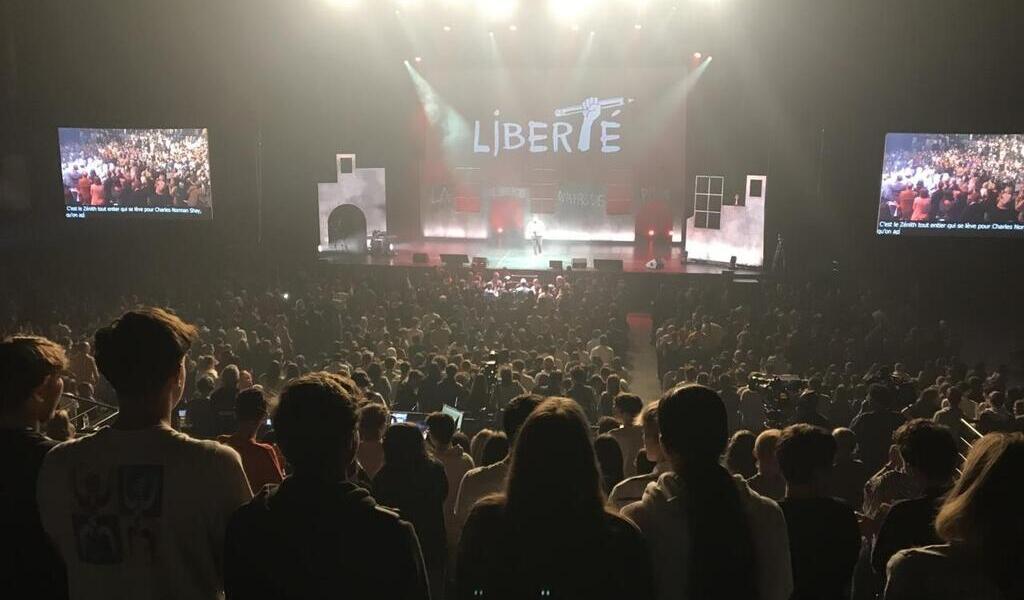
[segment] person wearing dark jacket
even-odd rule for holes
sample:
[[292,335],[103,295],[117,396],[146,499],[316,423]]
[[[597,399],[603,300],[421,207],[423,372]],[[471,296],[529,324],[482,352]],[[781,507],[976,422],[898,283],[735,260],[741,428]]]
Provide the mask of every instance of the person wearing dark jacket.
[[430,600],[425,567],[414,527],[393,512],[379,506],[368,492],[347,480],[356,454],[356,404],[332,374],[314,373],[292,381],[283,388],[274,418],[278,444],[295,472],[279,485],[268,486],[248,504],[238,509],[229,521],[225,541],[224,568],[226,599],[312,599],[343,597],[375,597],[408,600]]
[[383,505],[396,510],[403,519],[408,521],[414,526],[421,545],[433,597],[442,599],[447,555],[447,545],[444,518],[444,505],[448,491],[448,484],[443,465],[428,455],[422,434],[417,426],[411,423],[399,423],[390,426],[383,437],[384,464],[373,479],[373,488],[376,499]]
[[915,480],[915,488],[923,490],[923,496],[896,502],[889,511],[882,522],[872,553],[872,564],[877,574],[884,575],[889,561],[898,551],[915,547],[927,546],[942,543],[935,530],[935,520],[945,495],[952,487],[958,460],[958,449],[953,436],[949,429],[928,419],[915,419],[900,427],[895,434],[895,443],[903,460],[906,474]]
[[634,523],[607,511],[589,428],[581,406],[568,398],[545,399],[527,418],[516,438],[504,494],[481,499],[471,510],[459,543],[456,580],[458,600],[483,597],[507,600],[542,597],[566,598],[651,600],[654,596],[652,565],[646,542]]

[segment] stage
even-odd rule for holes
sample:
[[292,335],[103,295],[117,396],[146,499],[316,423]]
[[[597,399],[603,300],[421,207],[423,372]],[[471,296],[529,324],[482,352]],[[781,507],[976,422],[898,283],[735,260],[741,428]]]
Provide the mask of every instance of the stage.
[[[489,240],[424,240],[396,243],[394,255],[388,256],[335,252],[322,252],[319,259],[329,264],[422,267],[442,266],[441,254],[466,254],[471,261],[474,257],[486,258],[488,268],[518,271],[547,271],[551,269],[548,261],[561,260],[563,268],[570,267],[573,258],[587,258],[587,271],[595,271],[594,260],[622,260],[622,272],[633,273],[693,274],[705,275],[720,274],[729,265],[694,263],[682,263],[683,249],[677,244],[646,242],[572,242],[544,241],[542,254],[535,254],[531,242],[514,243],[496,243]],[[762,274],[759,269],[737,267],[734,271],[736,275],[753,277]],[[663,263],[662,269],[652,270],[647,268],[646,263],[655,258],[660,259]],[[414,262],[414,254],[426,254],[427,262]]]

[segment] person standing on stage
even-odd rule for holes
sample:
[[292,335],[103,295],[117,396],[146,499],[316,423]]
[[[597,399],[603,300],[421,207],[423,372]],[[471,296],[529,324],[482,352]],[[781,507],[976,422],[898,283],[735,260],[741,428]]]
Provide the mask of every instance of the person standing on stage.
[[533,240],[534,244],[534,254],[542,254],[542,242],[545,231],[545,225],[535,214],[527,227],[527,236]]

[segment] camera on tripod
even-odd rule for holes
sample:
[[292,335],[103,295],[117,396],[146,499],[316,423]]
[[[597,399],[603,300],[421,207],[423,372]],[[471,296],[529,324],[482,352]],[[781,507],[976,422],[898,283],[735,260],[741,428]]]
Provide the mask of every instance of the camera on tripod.
[[788,421],[790,416],[795,410],[796,401],[800,395],[809,386],[809,381],[792,374],[776,375],[759,372],[749,373],[748,380],[750,388],[760,391],[765,414],[765,426],[769,428],[782,428]]

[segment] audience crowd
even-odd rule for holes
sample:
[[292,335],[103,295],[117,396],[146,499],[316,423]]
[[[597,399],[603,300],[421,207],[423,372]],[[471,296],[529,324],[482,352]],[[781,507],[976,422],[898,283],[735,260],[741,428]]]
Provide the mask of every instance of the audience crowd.
[[124,130],[76,130],[62,131],[61,148],[65,205],[70,206],[103,206],[209,208],[211,204],[211,193],[208,140],[205,130],[182,129]]
[[661,398],[635,395],[623,280],[596,276],[530,281],[466,272],[423,271],[387,281],[353,277],[301,279],[289,290],[218,285],[177,297],[124,297],[107,313],[88,302],[57,314],[44,307],[13,304],[0,342],[0,447],[15,468],[0,481],[1,570],[16,598],[235,598],[654,598],[663,599],[974,598],[985,600],[1024,598],[1024,435],[1024,392],[1011,384],[1009,369],[962,364],[954,327],[902,319],[866,292],[851,300],[834,289],[777,285],[740,300],[729,286],[663,287],[651,304],[654,352]]

